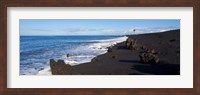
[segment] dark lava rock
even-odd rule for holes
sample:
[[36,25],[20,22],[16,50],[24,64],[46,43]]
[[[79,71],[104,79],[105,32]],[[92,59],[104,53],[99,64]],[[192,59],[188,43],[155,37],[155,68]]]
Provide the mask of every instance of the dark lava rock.
[[51,71],[53,75],[61,75],[65,74],[66,71],[72,67],[68,64],[65,64],[64,60],[58,60],[57,63],[54,59],[50,59],[50,63]]
[[134,40],[130,38],[128,38],[126,42],[126,47],[129,48],[130,48],[130,45],[135,42],[134,41]]
[[130,50],[140,50],[141,46],[141,44],[137,42],[133,43],[130,45]]
[[148,53],[157,54],[158,52],[154,49],[147,49],[146,53],[147,52]]
[[144,63],[151,64],[155,64],[159,63],[159,58],[156,54],[150,53],[142,53],[138,56],[140,57],[140,61]]
[[128,38],[126,42],[126,47],[131,50],[140,50],[142,45],[141,44],[137,42],[138,41],[130,38]]

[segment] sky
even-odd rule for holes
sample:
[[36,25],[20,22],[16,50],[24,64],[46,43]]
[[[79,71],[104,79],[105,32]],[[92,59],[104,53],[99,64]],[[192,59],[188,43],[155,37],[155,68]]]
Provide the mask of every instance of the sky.
[[20,36],[46,36],[51,35],[49,36],[58,35],[123,35],[134,34],[133,29],[136,29],[135,34],[151,33],[158,32],[162,32],[167,30],[180,29],[180,20],[124,20],[108,20],[82,20],[68,20],[47,20],[43,19],[39,20],[30,19],[32,20],[26,19],[21,19],[19,23],[20,23]]

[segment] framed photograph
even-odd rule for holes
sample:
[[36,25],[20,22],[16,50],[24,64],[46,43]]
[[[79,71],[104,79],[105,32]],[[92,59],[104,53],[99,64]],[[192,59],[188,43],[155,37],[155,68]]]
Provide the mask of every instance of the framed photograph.
[[36,95],[40,94],[63,95],[95,94],[110,95],[122,94],[127,95],[160,95],[164,94],[177,95],[200,95],[200,70],[199,59],[200,55],[199,48],[200,42],[199,31],[199,18],[200,0],[119,0],[115,1],[111,0],[104,0],[100,1],[96,0],[1,0],[0,9],[1,16],[0,19],[0,61],[0,95]]

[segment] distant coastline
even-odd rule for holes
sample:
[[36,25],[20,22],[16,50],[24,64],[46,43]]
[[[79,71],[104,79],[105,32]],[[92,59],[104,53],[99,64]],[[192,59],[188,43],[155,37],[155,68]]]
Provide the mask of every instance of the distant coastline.
[[73,66],[69,65],[70,64],[65,64],[64,60],[58,60],[50,59],[51,74],[56,75],[180,75],[180,29],[175,29],[177,30],[173,30],[157,33],[140,34],[136,35],[127,35],[128,39],[126,41],[113,45],[115,46],[108,47],[107,53],[98,56],[92,59],[92,61],[90,62],[85,63]]

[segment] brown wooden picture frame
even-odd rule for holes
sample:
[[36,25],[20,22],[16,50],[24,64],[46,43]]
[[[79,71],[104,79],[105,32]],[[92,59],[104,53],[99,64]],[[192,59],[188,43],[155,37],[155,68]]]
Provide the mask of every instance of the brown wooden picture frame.
[[[200,59],[200,50],[199,52],[200,46],[200,30],[199,28],[200,24],[199,17],[200,19],[199,13],[200,15],[200,1],[198,0],[1,0],[0,7],[0,16],[1,14],[0,21],[0,95],[75,95],[79,94],[110,95],[200,95],[200,63],[199,65]],[[40,88],[7,88],[7,38],[7,8],[10,7],[193,7],[193,42],[193,88],[100,88],[102,89],[96,88]]]

